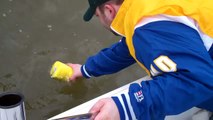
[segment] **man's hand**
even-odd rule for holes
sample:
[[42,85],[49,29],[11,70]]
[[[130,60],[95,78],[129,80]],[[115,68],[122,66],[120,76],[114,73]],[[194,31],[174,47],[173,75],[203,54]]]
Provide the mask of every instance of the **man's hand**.
[[117,107],[113,100],[110,98],[104,98],[106,99],[102,99],[97,102],[90,110],[89,112],[93,114],[92,119],[93,120],[120,120],[119,112]]
[[67,63],[67,65],[71,67],[73,70],[73,74],[69,79],[69,81],[74,81],[78,78],[83,77],[82,72],[81,74],[81,70],[80,70],[82,65],[81,64],[77,64]]

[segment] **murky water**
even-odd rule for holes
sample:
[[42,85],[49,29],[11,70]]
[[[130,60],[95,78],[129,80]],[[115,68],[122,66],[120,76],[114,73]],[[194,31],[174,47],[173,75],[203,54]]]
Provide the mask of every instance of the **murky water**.
[[60,113],[84,102],[107,92],[141,77],[145,75],[144,71],[135,65],[114,75],[105,76],[88,80],[84,79],[80,79],[78,82],[70,84],[51,79],[49,73],[50,68],[54,61],[59,60],[63,62],[84,63],[87,57],[94,54],[104,47],[106,47],[120,39],[115,37],[107,31],[99,24],[97,19],[92,20],[91,22],[87,23],[82,20],[82,17],[87,7],[87,0],[8,0],[0,0],[0,93],[12,91],[21,92],[25,97],[26,110],[27,120],[41,120],[46,119]]

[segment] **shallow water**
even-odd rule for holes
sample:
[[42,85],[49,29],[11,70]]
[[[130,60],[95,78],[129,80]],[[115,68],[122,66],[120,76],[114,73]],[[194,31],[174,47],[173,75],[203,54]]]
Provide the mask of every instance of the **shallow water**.
[[70,84],[51,79],[49,75],[49,71],[54,61],[59,60],[63,62],[84,63],[87,57],[94,54],[103,48],[119,40],[119,38],[114,36],[100,25],[97,19],[94,19],[90,22],[83,22],[82,17],[87,7],[87,1],[55,0],[1,0],[0,3],[0,93],[5,92],[20,92],[25,96],[25,100],[27,120],[41,120],[46,119],[60,113],[84,102],[107,92],[132,81],[145,75],[144,71],[136,65],[134,65],[127,69],[115,74],[91,79],[90,80],[82,79]]

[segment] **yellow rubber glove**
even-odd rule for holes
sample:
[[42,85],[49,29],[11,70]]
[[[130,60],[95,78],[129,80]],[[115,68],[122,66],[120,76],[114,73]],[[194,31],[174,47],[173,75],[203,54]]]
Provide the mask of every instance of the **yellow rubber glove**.
[[57,79],[60,80],[68,81],[71,76],[72,76],[73,72],[72,68],[69,66],[59,61],[56,61],[53,65],[50,71],[50,74],[51,78]]

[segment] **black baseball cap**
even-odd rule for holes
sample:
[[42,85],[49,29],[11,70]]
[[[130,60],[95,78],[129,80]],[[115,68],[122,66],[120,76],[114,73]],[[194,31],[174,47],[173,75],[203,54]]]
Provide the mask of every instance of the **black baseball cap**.
[[84,15],[83,19],[86,21],[88,21],[92,18],[95,13],[97,7],[110,0],[88,0],[89,4],[89,7]]

